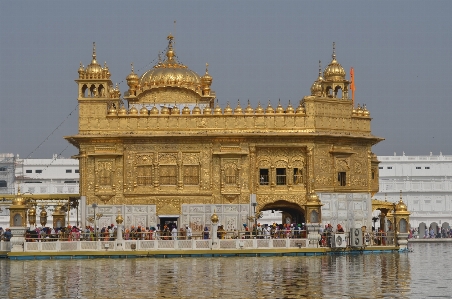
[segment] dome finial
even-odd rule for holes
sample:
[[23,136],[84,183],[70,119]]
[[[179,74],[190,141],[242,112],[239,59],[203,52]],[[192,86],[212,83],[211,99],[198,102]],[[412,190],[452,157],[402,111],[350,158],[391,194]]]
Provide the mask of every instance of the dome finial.
[[332,59],[335,60],[336,60],[335,46],[335,42],[333,42],[333,50]]
[[319,78],[320,78],[322,73],[321,66],[321,60],[319,60]]
[[131,71],[133,74],[134,70],[133,61],[131,64]]
[[94,62],[96,59],[96,49],[95,42],[93,42],[93,52],[92,57]]
[[206,74],[208,74],[208,68],[209,64],[207,62],[206,64]]
[[167,38],[169,42],[168,47],[168,49],[166,55],[168,58],[168,60],[173,60],[173,58],[175,55],[173,48],[173,40],[174,38],[172,34],[170,33]]

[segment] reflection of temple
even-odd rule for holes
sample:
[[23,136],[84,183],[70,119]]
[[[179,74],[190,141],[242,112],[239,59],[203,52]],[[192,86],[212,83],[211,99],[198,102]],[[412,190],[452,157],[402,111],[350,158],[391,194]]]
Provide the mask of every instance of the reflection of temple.
[[[369,111],[364,106],[355,108],[348,94],[349,85],[344,68],[337,62],[334,48],[331,62],[317,78],[311,88],[311,93],[294,106],[282,107],[280,103],[274,108],[271,103],[264,107],[228,103],[224,109],[214,102],[215,94],[211,89],[212,78],[207,69],[202,77],[177,61],[173,44],[173,38],[170,34],[165,59],[161,60],[151,69],[140,76],[131,71],[127,78],[128,89],[121,100],[118,86],[113,87],[109,68],[98,63],[94,48],[91,62],[86,68],[81,65],[78,71],[79,132],[65,138],[79,149],[82,221],[94,213],[91,204],[100,203],[98,209],[103,215],[100,225],[112,223],[117,213],[122,212],[125,226],[138,225],[154,226],[165,221],[176,221],[180,224],[190,224],[195,232],[210,224],[210,216],[215,210],[226,230],[237,228],[251,219],[254,211],[269,210],[283,211],[283,222],[305,222],[320,221],[344,224],[348,227],[371,226],[371,193],[378,192],[378,163],[370,148],[382,139],[371,135]],[[256,207],[250,204],[251,194],[256,194]]]

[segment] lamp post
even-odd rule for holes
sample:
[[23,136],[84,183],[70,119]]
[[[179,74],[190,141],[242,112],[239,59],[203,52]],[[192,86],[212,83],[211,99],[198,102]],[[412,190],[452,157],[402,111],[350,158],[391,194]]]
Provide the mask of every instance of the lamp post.
[[94,233],[95,239],[97,242],[97,232],[96,217],[96,211],[97,205],[98,204],[94,203],[92,205],[94,217],[93,216],[94,222]]

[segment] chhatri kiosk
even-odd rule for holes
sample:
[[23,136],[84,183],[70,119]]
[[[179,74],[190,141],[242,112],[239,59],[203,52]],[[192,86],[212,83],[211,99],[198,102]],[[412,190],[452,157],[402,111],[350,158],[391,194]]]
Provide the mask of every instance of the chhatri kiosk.
[[254,109],[249,103],[235,102],[220,103],[226,108],[221,108],[211,87],[213,79],[207,67],[202,77],[177,60],[174,47],[174,38],[170,34],[165,57],[144,74],[136,74],[133,69],[126,77],[128,90],[121,94],[118,85],[114,86],[106,63],[102,67],[98,62],[94,46],[91,63],[86,67],[80,65],[76,82],[78,86],[79,120],[78,134],[64,137],[79,150],[80,186],[82,223],[91,216],[101,214],[99,226],[108,225],[114,222],[118,213],[124,217],[124,226],[154,226],[168,222],[190,226],[194,232],[201,232],[205,226],[211,227],[211,217],[214,212],[218,215],[218,224],[229,230],[240,229],[243,224],[253,225],[261,210],[282,210],[282,223],[294,223],[341,224],[346,230],[372,225],[372,209],[371,196],[378,191],[378,162],[371,146],[384,139],[372,135],[370,114],[365,106],[355,105],[349,95],[349,85],[344,68],[338,63],[334,47],[331,61],[311,85],[311,94],[284,107],[279,103],[258,104]]

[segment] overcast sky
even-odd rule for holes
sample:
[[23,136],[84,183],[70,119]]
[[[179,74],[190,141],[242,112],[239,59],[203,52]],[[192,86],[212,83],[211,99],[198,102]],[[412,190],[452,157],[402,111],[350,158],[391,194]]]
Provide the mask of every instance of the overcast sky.
[[275,108],[280,98],[284,108],[289,101],[295,106],[302,97],[310,94],[310,87],[318,75],[318,61],[322,60],[322,71],[331,60],[332,43],[336,42],[337,59],[349,75],[350,67],[355,67],[355,103],[365,103],[371,114],[373,134],[386,139],[372,149],[378,155],[404,154],[409,155],[452,154],[452,75],[452,1],[260,1],[1,1],[0,7],[0,153],[14,153],[23,158],[51,158],[53,153],[69,157],[78,151],[62,137],[77,134],[77,70],[81,61],[85,66],[91,62],[92,43],[96,42],[97,58],[100,63],[107,62],[114,83],[120,83],[121,92],[128,90],[124,79],[130,72],[130,63],[134,63],[136,73],[140,75],[154,64],[158,54],[166,48],[168,33],[175,35],[175,49],[180,61],[199,74],[203,75],[206,61],[213,79],[212,87],[222,107],[229,101],[234,109],[239,98],[243,108],[249,98],[254,108],[260,100],[265,106],[270,100]]

